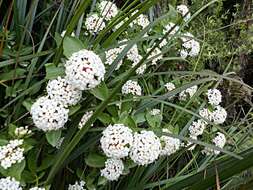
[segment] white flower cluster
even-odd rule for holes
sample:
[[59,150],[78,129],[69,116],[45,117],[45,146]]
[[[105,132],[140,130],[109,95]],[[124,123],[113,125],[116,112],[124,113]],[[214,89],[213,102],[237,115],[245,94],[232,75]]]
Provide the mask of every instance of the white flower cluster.
[[37,101],[32,105],[31,109],[31,113],[34,124],[40,129],[44,131],[58,130],[58,129],[62,128],[67,121],[68,119],[68,114],[69,110],[65,108],[62,104],[58,102],[53,99],[49,99],[49,98],[44,96],[37,99]]
[[190,57],[194,57],[198,55],[200,51],[200,43],[194,39],[194,36],[190,33],[188,32],[184,34],[181,38],[181,39],[183,42],[182,47],[183,45],[183,49],[180,50],[180,54],[182,58],[186,58],[189,54]]
[[69,183],[68,190],[85,190],[85,183],[82,179],[81,181],[77,182],[79,181],[74,182],[76,183],[72,185],[70,184]]
[[156,115],[160,115],[161,112],[160,109],[152,109],[150,112],[151,115],[155,116]]
[[99,17],[97,13],[96,15],[95,13],[91,15],[86,18],[85,25],[87,29],[91,34],[95,34],[101,31],[105,28],[105,21],[104,23],[103,18]]
[[160,49],[161,48],[167,45],[168,41],[168,39],[171,39],[173,35],[175,35],[178,30],[179,30],[179,26],[175,26],[175,24],[171,22],[169,23],[164,27],[163,31],[163,35],[167,34],[169,31],[169,34],[166,39],[163,40],[159,45]]
[[172,82],[168,82],[170,83],[167,83],[164,85],[167,91],[169,92],[175,89],[176,87],[175,86]]
[[[141,29],[143,29],[149,25],[150,23],[147,16],[143,14],[140,14],[134,21],[133,19],[132,25],[137,25],[141,27],[143,28]],[[134,14],[136,13],[135,11]]]
[[142,91],[141,87],[138,83],[137,81],[129,80],[122,86],[122,94],[131,94],[135,96],[135,95],[140,96],[141,96],[141,91]]
[[186,90],[181,91],[179,95],[179,100],[185,101],[187,98],[187,97],[191,98],[196,92],[198,88],[195,84],[194,86],[191,87],[186,89]]
[[60,149],[61,146],[63,142],[65,137],[61,137],[56,143],[55,147],[56,149]]
[[[122,48],[112,48],[114,49],[109,49],[109,50],[105,52],[106,56],[106,60],[105,64],[111,65],[113,62],[121,52],[122,50]],[[118,63],[117,68],[116,66],[116,70],[118,70],[122,64],[123,62],[121,59]]]
[[[179,150],[181,143],[179,139],[171,137],[164,135],[160,137],[161,147],[160,155],[163,156],[168,156],[174,153],[178,150]],[[163,129],[163,132],[170,133],[170,131],[166,129]]]
[[144,130],[139,133],[134,133],[133,143],[130,149],[130,157],[133,161],[139,165],[145,165],[149,164],[153,162],[159,157],[161,149],[161,145],[160,140],[152,131],[146,131]]
[[73,87],[69,82],[69,81],[64,78],[58,77],[57,78],[48,82],[46,89],[50,99],[53,99],[59,102],[65,106],[69,106],[76,105],[80,100],[82,96],[82,92],[76,88]]
[[71,85],[76,88],[80,90],[88,90],[94,88],[98,85],[99,85],[102,80],[103,82],[105,72],[105,68],[99,56],[92,51],[91,51],[84,49],[77,52],[73,53],[66,63],[65,68],[66,66],[65,74],[66,72],[66,78]]
[[122,160],[114,158],[108,158],[106,162],[105,163],[105,168],[101,170],[101,176],[103,176],[107,179],[111,181],[117,180],[123,172],[124,168],[124,164],[123,164]]
[[[216,89],[209,89],[207,93],[206,94],[208,97],[208,103],[215,107],[213,111],[211,111],[207,108],[203,108],[199,110],[199,115],[208,121],[202,120],[204,119],[197,119],[199,120],[193,122],[188,129],[190,134],[191,138],[196,138],[196,140],[199,135],[202,135],[208,123],[208,122],[207,121],[214,122],[216,124],[221,124],[225,122],[227,115],[227,113],[225,109],[218,104],[221,102],[222,97],[220,91]],[[205,148],[204,152],[206,153],[211,151],[209,149]],[[219,138],[218,138],[220,135],[216,138],[219,139]],[[225,138],[220,138],[222,139],[224,139]],[[222,145],[224,146],[226,144]],[[225,144],[225,141],[223,141],[224,142]]]
[[209,89],[207,93],[208,101],[208,103],[214,106],[216,106],[220,104],[222,100],[222,96],[220,91],[217,89]]
[[[215,144],[214,145],[222,149],[225,146],[226,142],[226,138],[224,134],[219,132],[215,135],[217,136],[211,141]],[[204,154],[208,155],[213,154],[217,155],[221,152],[218,150],[216,150],[206,147],[205,148],[202,152]]]
[[98,6],[99,10],[100,10],[100,14],[105,20],[109,21],[118,14],[118,10],[117,6],[113,3],[109,1],[104,1],[106,0],[102,1],[101,1]]
[[3,190],[22,190],[22,188],[20,182],[16,181],[15,179],[10,177],[5,177],[7,178],[1,178],[0,181],[0,189]]
[[[155,48],[154,51],[152,51],[148,58],[148,59],[152,59],[151,65],[156,65],[158,61],[162,59],[163,57],[161,50],[159,48]],[[148,48],[147,51],[148,52],[152,49],[150,48]]]
[[182,4],[182,5],[177,6],[177,8],[176,8],[179,13],[184,17],[184,21],[186,22],[190,19],[191,15],[187,6]]
[[28,189],[30,190],[47,190],[45,188],[37,187],[33,187],[33,188]]
[[225,109],[222,107],[218,105],[219,106],[216,106],[214,111],[212,112],[212,116],[211,116],[214,123],[216,124],[220,124],[224,123],[227,117],[227,113]]
[[24,148],[21,148],[22,144],[23,144],[23,140],[10,140],[8,144],[3,146],[0,146],[0,162],[1,166],[5,169],[7,169],[12,166],[12,165],[16,163],[20,163],[24,158],[23,152],[24,154]]
[[123,158],[128,156],[130,149],[131,145],[132,147],[133,139],[132,130],[122,124],[113,124],[115,125],[110,125],[103,131],[103,135],[100,140],[102,151],[107,155],[105,156],[116,158]]
[[78,128],[81,129],[86,123],[92,115],[93,113],[93,111],[88,111],[86,112],[85,112],[81,119],[80,124],[79,122]]
[[201,119],[196,120],[198,121],[193,121],[193,122],[189,127],[188,129],[191,135],[193,136],[197,136],[202,135],[206,126],[206,122]]
[[23,136],[29,135],[33,132],[27,128],[29,127],[27,126],[23,127],[20,127],[16,128],[14,132],[15,136],[19,137],[20,138],[25,137]]
[[199,111],[199,115],[211,122],[213,122],[216,124],[220,124],[224,123],[227,117],[227,113],[225,109],[219,105],[221,103],[222,97],[222,96],[219,90],[215,89],[209,89],[207,93],[208,99],[208,103],[210,103],[213,107],[213,111],[211,111],[207,108],[204,108]]

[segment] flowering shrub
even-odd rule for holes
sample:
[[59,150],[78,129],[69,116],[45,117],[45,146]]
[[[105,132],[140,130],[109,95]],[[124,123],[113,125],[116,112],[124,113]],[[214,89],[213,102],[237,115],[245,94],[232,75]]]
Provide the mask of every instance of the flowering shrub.
[[[13,115],[8,112],[1,113],[1,117],[6,117],[6,126],[0,134],[0,189],[16,190],[27,189],[33,190],[64,189],[72,190],[93,189],[155,189],[159,186],[169,187],[181,180],[204,170],[220,157],[241,159],[235,146],[244,135],[229,116],[229,111],[221,84],[225,80],[229,80],[253,90],[241,81],[230,77],[225,69],[222,75],[209,70],[200,70],[204,67],[203,54],[207,48],[202,33],[192,26],[198,22],[197,18],[204,11],[208,11],[210,6],[215,6],[215,1],[210,1],[200,9],[192,11],[189,5],[178,3],[174,6],[170,5],[168,12],[157,18],[146,13],[155,7],[155,1],[131,2],[119,8],[115,1],[97,1],[83,1],[73,9],[66,20],[67,28],[61,26],[59,16],[56,32],[53,39],[57,46],[39,66],[37,58],[32,57],[27,76],[22,88],[26,90],[18,96],[20,100],[14,98],[5,108],[18,101]],[[54,17],[49,27],[49,32],[56,18]],[[39,49],[38,54],[42,53],[43,44]],[[17,72],[23,72],[21,68]]]

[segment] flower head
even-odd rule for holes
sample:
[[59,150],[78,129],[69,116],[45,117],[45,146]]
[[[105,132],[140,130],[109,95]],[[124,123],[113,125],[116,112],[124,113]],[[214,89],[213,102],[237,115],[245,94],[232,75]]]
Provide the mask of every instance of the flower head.
[[90,118],[92,116],[93,112],[94,111],[88,111],[87,113],[86,111],[81,119],[80,124],[79,122],[78,128],[81,129],[86,123]]
[[137,81],[128,80],[122,87],[122,94],[130,94],[134,95],[141,96],[141,91],[142,91],[141,87],[137,82]]
[[73,87],[65,78],[57,77],[59,78],[49,81],[46,88],[47,90],[47,92],[50,98],[55,100],[61,103],[65,106],[69,106],[76,105],[80,100],[82,96],[82,92],[78,89]]
[[85,187],[85,183],[82,179],[81,181],[76,181],[75,184],[72,185],[70,184],[69,183],[68,190],[85,190],[85,189],[84,185]]
[[94,88],[98,85],[100,84],[100,82],[104,80],[105,68],[99,56],[92,51],[91,51],[84,49],[77,52],[73,53],[69,59],[66,64],[66,68],[65,72],[66,74],[66,78],[73,87],[78,89],[81,90],[88,90]]
[[68,114],[69,110],[65,108],[62,104],[56,101],[44,96],[45,97],[41,97],[32,105],[31,109],[31,113],[34,124],[40,129],[44,131],[59,130],[57,129],[63,128],[68,119]]
[[193,136],[197,136],[202,135],[206,126],[206,122],[204,120],[200,119],[196,121],[195,121],[190,125],[188,131],[189,129],[190,134]]
[[24,158],[23,151],[24,153],[24,148],[21,148],[22,144],[23,144],[23,140],[10,140],[8,144],[3,146],[0,146],[0,165],[5,169],[6,169],[10,168],[13,164],[17,163],[21,163],[20,162],[25,159]]
[[151,131],[144,131],[144,130],[139,133],[135,133],[134,136],[133,143],[131,147],[130,153],[130,157],[133,161],[139,165],[145,165],[149,164],[153,162],[157,159],[159,155],[161,150],[161,146],[160,139]]
[[195,85],[191,87],[186,89],[186,90],[181,91],[179,95],[179,100],[183,100],[183,101],[187,99],[187,97],[190,97],[191,98],[196,92],[198,88],[196,85]]
[[130,149],[131,144],[132,146],[133,140],[132,130],[122,124],[113,124],[115,125],[110,125],[103,131],[103,135],[100,140],[101,146],[101,147],[104,152],[108,157],[119,158],[123,158],[127,156],[128,156]]
[[113,3],[112,2],[103,0],[103,1],[100,2],[98,6],[98,7],[100,11],[100,15],[105,18],[105,20],[109,21],[110,20],[118,14],[118,10],[117,6]]
[[110,181],[118,180],[118,179],[123,172],[124,168],[124,164],[123,164],[122,160],[113,158],[109,158],[105,163],[105,168],[101,170],[101,176],[103,176]]
[[85,25],[87,29],[90,33],[95,34],[100,31],[104,29],[105,28],[105,24],[103,20],[104,19],[100,17],[96,14],[93,14],[91,15],[86,18]]
[[10,177],[5,177],[7,178],[1,178],[0,181],[0,189],[3,190],[22,190],[22,188],[20,182],[16,181],[15,179]]
[[[180,146],[181,143],[179,139],[171,137],[164,135],[160,137],[161,144],[161,148],[160,155],[168,156],[174,153],[178,150],[179,150]],[[165,132],[169,133],[170,131],[166,129],[163,129],[163,132]]]
[[216,106],[220,104],[222,100],[222,96],[220,91],[217,89],[209,89],[207,93],[208,100],[208,104],[209,103],[214,106]]
[[177,6],[177,10],[184,18],[184,20],[185,22],[189,20],[191,16],[191,15],[187,6],[182,4],[182,5]]
[[216,106],[214,111],[213,111],[211,115],[212,119],[215,124],[220,124],[224,123],[227,117],[227,113],[225,109],[222,107],[218,105],[219,106]]

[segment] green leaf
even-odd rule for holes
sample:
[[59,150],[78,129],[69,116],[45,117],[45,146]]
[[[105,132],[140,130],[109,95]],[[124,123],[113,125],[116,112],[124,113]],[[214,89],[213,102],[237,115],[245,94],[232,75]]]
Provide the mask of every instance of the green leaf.
[[69,116],[70,116],[76,113],[81,107],[81,105],[77,104],[77,105],[69,107]]
[[84,44],[78,39],[74,37],[69,36],[65,36],[64,40],[63,41],[63,50],[64,50],[63,52],[65,56],[69,58],[73,53],[83,49],[85,48]]
[[151,115],[150,112],[147,112],[145,116],[148,123],[151,127],[155,128],[159,128],[161,124],[162,120],[162,116],[161,114],[155,115]]
[[26,71],[25,69],[17,68],[18,69],[14,69],[6,73],[4,73],[0,74],[0,80],[5,80],[3,81],[8,80],[9,80],[13,79],[14,75],[16,77],[22,76],[24,75]]
[[46,73],[46,77],[44,78],[49,79],[54,79],[58,77],[59,76],[64,76],[65,73],[65,69],[63,65],[62,64],[58,64],[58,66],[57,66],[52,63],[47,63],[46,65],[45,63]]
[[15,131],[17,127],[16,125],[10,124],[8,128],[8,133],[11,137],[15,137]]
[[105,166],[106,157],[96,153],[90,153],[86,159],[85,157],[85,162],[88,166],[97,168],[101,168]]
[[26,110],[30,112],[32,104],[33,104],[32,100],[30,98],[25,100],[24,100],[22,104],[26,109]]
[[90,91],[91,93],[92,94],[97,98],[100,100],[104,101],[108,96],[109,95],[109,91],[105,83],[103,81],[99,86],[95,88]]
[[22,173],[24,169],[26,164],[25,161],[26,160],[23,160],[19,163],[17,163],[13,165],[10,168],[6,169],[2,168],[4,167],[0,167],[0,173],[5,176],[7,177],[8,176],[13,177],[17,180],[20,180],[21,178],[21,173]]
[[57,143],[61,137],[61,130],[56,130],[58,131],[51,131],[46,133],[46,138],[49,144],[53,146],[54,148],[57,144]]
[[108,125],[108,124],[112,123],[112,120],[110,115],[106,113],[101,113],[98,117],[98,118],[104,125]]

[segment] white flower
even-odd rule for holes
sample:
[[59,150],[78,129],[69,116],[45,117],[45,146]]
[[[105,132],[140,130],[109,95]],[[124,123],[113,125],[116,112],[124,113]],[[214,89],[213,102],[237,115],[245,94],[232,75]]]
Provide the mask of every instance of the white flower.
[[[121,48],[112,48],[114,49],[109,49],[109,50],[105,52],[106,56],[106,60],[105,64],[111,65],[117,57],[121,52],[122,51]],[[117,64],[116,70],[118,70],[122,64],[123,62],[121,59]]]
[[[172,35],[177,34],[175,33],[179,30],[179,26],[175,26],[175,24],[171,22],[169,23],[164,27],[163,32],[164,35],[170,31],[169,35],[169,39],[170,39]],[[175,27],[174,28],[174,29],[171,28]]]
[[100,140],[102,150],[103,150],[106,155],[106,156],[116,158],[123,158],[128,156],[130,149],[129,147],[132,145],[133,139],[132,130],[122,124],[113,124],[115,125],[110,125],[103,131],[103,135]]
[[50,98],[55,100],[59,102],[65,106],[69,106],[76,105],[80,100],[82,96],[82,92],[76,88],[73,87],[65,78],[57,77],[57,79],[52,80],[48,82],[46,89],[48,94]]
[[[160,155],[164,156],[168,156],[174,153],[178,150],[179,150],[181,143],[179,139],[171,137],[164,135],[160,137],[161,144],[161,148]],[[170,133],[170,131],[166,129],[163,129],[163,132]]]
[[197,136],[202,135],[206,126],[206,122],[204,120],[200,119],[196,121],[195,121],[190,125],[188,129],[191,135],[193,136]]
[[222,100],[222,96],[220,91],[217,89],[209,89],[207,93],[208,99],[208,103],[209,103],[214,106],[216,106],[220,104]]
[[159,155],[161,150],[161,146],[160,139],[151,131],[144,131],[144,130],[139,133],[135,133],[134,136],[133,144],[132,144],[130,152],[130,157],[133,161],[139,165],[145,165],[149,164],[153,162],[157,159]]
[[63,142],[65,137],[61,137],[57,142],[55,146],[56,149],[60,149],[61,146]]
[[122,94],[130,94],[134,95],[141,96],[141,91],[142,91],[141,87],[138,83],[137,81],[128,80],[122,87]]
[[118,179],[123,172],[124,168],[124,164],[123,164],[122,160],[113,158],[109,158],[105,163],[105,168],[101,170],[101,176],[103,176],[107,179],[111,181],[118,180]]
[[87,29],[90,33],[95,34],[100,31],[104,29],[105,28],[105,24],[103,20],[104,19],[100,17],[96,14],[93,14],[91,15],[86,18],[85,25]]
[[15,179],[10,177],[5,177],[7,178],[1,178],[0,181],[0,189],[3,190],[22,190],[22,188],[20,182],[16,181]]
[[195,84],[194,86],[191,87],[186,89],[187,90],[182,90],[184,91],[180,92],[179,96],[179,100],[183,100],[183,101],[187,99],[187,97],[191,98],[196,92],[198,88]]
[[150,112],[151,115],[156,116],[154,115],[159,115],[161,113],[159,109],[152,109]]
[[[212,112],[208,110],[210,109],[205,108],[203,108],[199,110],[199,115],[209,121],[212,121]],[[203,122],[208,123],[206,121]]]
[[[196,144],[195,144],[189,141],[188,143],[186,144],[186,148],[187,146],[190,146],[188,149],[188,150],[194,150],[196,148]],[[189,138],[194,140],[197,140],[197,136],[194,135],[190,135],[190,137]],[[191,145],[191,146],[190,145]]]
[[105,18],[105,20],[109,21],[110,20],[118,14],[118,10],[116,5],[113,3],[109,1],[101,1],[98,6],[98,7],[100,11],[101,16]]
[[[85,112],[81,119],[80,124],[79,122],[78,128],[81,129],[86,123],[90,118],[92,116],[93,112],[94,111],[87,111],[89,112]],[[93,127],[93,124],[92,125]]]
[[193,35],[190,33],[188,32],[184,34],[185,35],[181,37],[181,39],[183,42],[182,46],[183,46],[184,49],[180,51],[180,55],[184,58],[186,58],[186,54],[192,57],[194,57],[198,55],[200,51],[200,46],[199,42],[195,40]]
[[100,82],[104,80],[105,68],[99,56],[92,51],[91,51],[84,49],[77,52],[73,53],[66,63],[66,68],[65,72],[66,74],[66,78],[72,86],[81,90],[88,90],[94,88],[98,85],[100,84]]
[[225,109],[224,108],[220,106],[216,106],[214,111],[213,111],[211,115],[212,119],[215,124],[220,124],[224,123],[227,117],[227,113]]
[[169,92],[175,89],[176,88],[174,84],[172,82],[168,82],[170,83],[167,83],[164,85],[168,92]]
[[[61,37],[64,37],[66,32],[66,30],[64,30],[63,32],[62,30]],[[71,35],[73,37],[75,37],[75,33],[72,32]]]
[[177,5],[177,10],[184,18],[184,20],[185,22],[189,20],[191,16],[191,15],[187,6],[185,5],[179,5],[178,7]]
[[[226,138],[224,134],[219,132],[215,135],[217,136],[211,141],[215,144],[214,145],[222,149],[225,146],[226,142]],[[208,155],[213,154],[217,155],[221,152],[219,150],[215,150],[207,147],[206,146],[202,152],[204,154]]]
[[[160,48],[162,48],[168,44],[167,40],[165,39],[163,39],[161,43],[159,45]],[[161,39],[160,37],[159,41]]]
[[14,135],[20,138],[25,137],[23,136],[29,135],[33,132],[27,128],[29,127],[27,126],[23,127],[20,127],[16,128],[14,132],[16,134]]
[[63,128],[68,119],[68,114],[69,110],[65,108],[62,104],[56,101],[44,96],[45,97],[41,97],[32,105],[31,109],[31,113],[34,124],[40,129],[44,131],[59,130],[57,129]]
[[[140,75],[144,73],[147,67],[147,65],[145,63],[143,64],[138,68],[136,70],[136,74]],[[132,67],[136,66],[135,65],[135,63],[133,63]]]
[[[162,59],[163,57],[161,50],[159,48],[155,48],[149,56],[148,59],[152,59],[152,61],[151,65],[156,65],[158,61]],[[147,51],[148,52],[152,49],[150,48],[148,48]]]
[[68,190],[85,190],[84,185],[85,187],[85,183],[82,179],[81,181],[77,182],[79,181],[74,182],[76,183],[72,185],[70,184],[69,183]]
[[28,189],[30,190],[47,190],[45,188],[37,187],[33,187],[33,188]]
[[180,57],[184,59],[187,58],[188,54],[188,51],[184,50],[186,49],[181,49],[180,52]]
[[25,159],[24,158],[23,151],[24,153],[24,148],[21,148],[22,144],[23,144],[23,140],[10,140],[8,144],[3,146],[0,146],[0,163],[3,168],[6,169],[10,168],[13,164],[18,163]]
[[[137,25],[141,27],[143,28],[141,29],[143,29],[149,25],[150,23],[147,16],[143,14],[141,14],[136,18],[137,19],[133,21],[133,25]],[[135,11],[134,15],[136,13]]]

